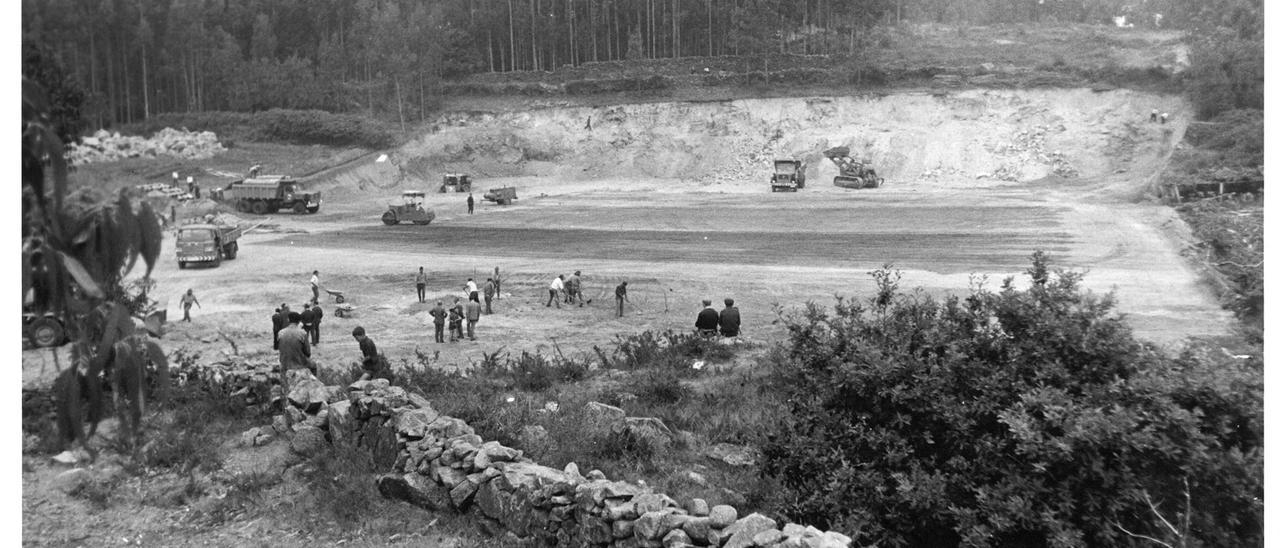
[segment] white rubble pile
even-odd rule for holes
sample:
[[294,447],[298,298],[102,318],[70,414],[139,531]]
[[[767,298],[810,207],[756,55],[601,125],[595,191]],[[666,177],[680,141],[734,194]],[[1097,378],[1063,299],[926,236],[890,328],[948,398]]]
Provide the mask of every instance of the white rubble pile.
[[208,131],[194,132],[181,129],[165,128],[149,138],[130,136],[104,130],[100,130],[69,147],[68,157],[72,165],[116,161],[127,158],[152,157],[167,155],[187,159],[202,159],[211,157],[226,150],[219,142],[216,134]]
[[1060,151],[1045,151],[1045,136],[1049,131],[1062,132],[1066,128],[1060,125],[1054,128],[1043,125],[1039,125],[1030,129],[1018,132],[1012,142],[1003,142],[988,145],[988,149],[994,153],[1014,157],[1015,165],[1002,165],[992,177],[999,180],[1018,181],[1021,176],[1021,167],[1033,162],[1049,166],[1054,174],[1066,178],[1078,177],[1079,172]]

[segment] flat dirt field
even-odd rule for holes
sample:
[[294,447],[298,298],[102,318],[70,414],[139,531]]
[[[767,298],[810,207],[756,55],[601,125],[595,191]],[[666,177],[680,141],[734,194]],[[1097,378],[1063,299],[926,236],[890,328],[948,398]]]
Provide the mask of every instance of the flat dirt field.
[[[776,313],[796,310],[807,301],[830,306],[836,294],[861,300],[874,292],[869,272],[888,263],[901,271],[903,289],[921,288],[930,294],[965,293],[978,282],[993,290],[1009,275],[1022,287],[1032,250],[1045,250],[1055,266],[1086,272],[1085,285],[1098,293],[1113,290],[1139,336],[1170,347],[1189,336],[1226,335],[1233,324],[1181,254],[1192,242],[1173,210],[1143,199],[1184,130],[1187,107],[1180,99],[1124,91],[972,91],[955,93],[558,108],[446,115],[439,125],[377,163],[374,155],[327,174],[314,184],[327,198],[317,215],[244,216],[274,227],[245,236],[238,258],[217,268],[178,269],[169,235],[155,276],[171,320],[165,348],[198,351],[209,357],[234,351],[218,331],[235,342],[238,353],[271,358],[270,314],[282,301],[297,309],[309,298],[308,275],[319,269],[323,288],[344,292],[355,311],[353,318],[335,318],[333,297],[321,293],[326,313],[316,358],[322,367],[344,367],[359,354],[350,329],[362,324],[394,364],[423,352],[435,366],[466,368],[493,352],[591,353],[595,344],[607,349],[615,335],[650,330],[690,330],[701,298],[737,300],[746,340],[769,343],[783,337]],[[482,284],[496,266],[502,270],[502,296],[478,325],[478,341],[435,344],[427,311],[437,299],[451,303],[470,276]],[[850,190],[832,186],[835,169],[820,152],[835,145],[847,145],[888,179],[880,189]],[[378,218],[401,190],[424,189],[438,217],[429,226],[384,226]],[[797,193],[770,193],[768,181],[774,157],[806,160],[808,187]],[[581,270],[587,306],[547,307],[547,287],[553,275]],[[474,174],[476,213],[466,214],[465,195],[434,193],[445,170]],[[484,189],[515,184],[521,197],[510,207],[479,200]],[[190,287],[201,300],[191,323],[179,322],[178,296]],[[412,280],[419,265],[429,273],[428,304],[418,304]],[[616,317],[613,289],[627,279],[631,298],[623,318]],[[1144,117],[1155,104],[1174,113],[1170,125],[1149,124]],[[28,364],[49,363],[43,354]]]

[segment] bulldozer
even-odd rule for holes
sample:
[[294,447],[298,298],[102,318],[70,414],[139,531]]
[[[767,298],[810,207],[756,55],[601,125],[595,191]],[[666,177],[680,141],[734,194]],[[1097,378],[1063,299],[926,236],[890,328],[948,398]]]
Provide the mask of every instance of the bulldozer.
[[840,172],[834,179],[833,184],[838,187],[858,189],[867,188],[876,188],[882,186],[884,182],[883,177],[877,176],[875,170],[866,162],[853,158],[848,147],[841,146],[826,150],[822,153],[835,164]]
[[433,210],[424,208],[422,204],[425,198],[425,191],[409,190],[402,193],[403,204],[389,204],[388,209],[382,216],[382,222],[389,226],[398,224],[402,222],[411,222],[417,225],[428,225],[435,217]]

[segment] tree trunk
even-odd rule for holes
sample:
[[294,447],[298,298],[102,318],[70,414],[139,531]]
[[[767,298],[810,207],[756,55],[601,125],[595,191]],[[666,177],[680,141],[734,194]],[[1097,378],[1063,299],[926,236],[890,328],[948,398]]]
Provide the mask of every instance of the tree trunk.
[[530,0],[530,20],[531,44],[532,70],[536,71],[539,70],[537,45],[536,32],[536,0]]
[[510,50],[510,65],[509,70],[513,71],[517,70],[516,65],[516,43],[514,39],[514,25],[512,0],[507,0],[509,20]]
[[401,128],[401,132],[405,134],[406,130],[403,108],[403,104],[401,90],[400,80],[397,76],[395,79],[395,85],[398,110]]
[[142,73],[142,82],[144,106],[144,119],[147,119],[151,117],[149,94],[148,67],[145,43],[142,47],[142,61],[141,65]]

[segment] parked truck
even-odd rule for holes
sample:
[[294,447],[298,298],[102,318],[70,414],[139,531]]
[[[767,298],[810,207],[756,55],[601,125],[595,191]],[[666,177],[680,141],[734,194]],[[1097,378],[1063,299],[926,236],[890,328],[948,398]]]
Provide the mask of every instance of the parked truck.
[[772,192],[786,191],[790,191],[794,192],[805,187],[805,174],[802,160],[791,160],[774,160],[774,172],[771,177],[770,184]]
[[482,196],[485,200],[497,203],[501,205],[507,205],[511,204],[513,200],[518,199],[515,186],[505,186],[491,189]]
[[221,193],[223,199],[232,202],[238,211],[259,214],[275,213],[281,210],[291,210],[295,213],[315,213],[321,208],[322,196],[321,191],[309,191],[300,183],[291,177],[284,175],[269,175],[247,178],[232,182]]
[[469,175],[465,174],[448,173],[443,176],[442,183],[439,189],[439,193],[446,193],[452,190],[455,192],[471,192],[471,180]]
[[215,267],[219,266],[223,260],[234,260],[238,253],[238,240],[244,232],[239,226],[203,223],[183,225],[178,229],[176,241],[176,252],[179,268],[186,268],[189,263],[208,263]]

